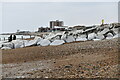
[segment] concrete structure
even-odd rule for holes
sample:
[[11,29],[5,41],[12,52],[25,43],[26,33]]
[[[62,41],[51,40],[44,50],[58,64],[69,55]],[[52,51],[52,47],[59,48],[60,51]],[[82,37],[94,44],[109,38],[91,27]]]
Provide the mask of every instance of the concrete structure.
[[46,27],[47,28],[40,27],[39,29],[38,27],[38,32],[49,32],[53,29]]
[[50,27],[43,28],[43,27],[38,28],[38,32],[46,32],[59,31],[66,31],[68,28],[68,26],[64,26],[64,22],[62,21],[57,20],[55,21],[50,21],[50,25],[49,23]]
[[52,28],[53,30],[54,26],[64,26],[64,22],[62,21],[57,20],[55,21],[50,21],[50,28]]
[[52,31],[66,31],[68,28],[68,26],[54,26],[54,28],[52,28]]

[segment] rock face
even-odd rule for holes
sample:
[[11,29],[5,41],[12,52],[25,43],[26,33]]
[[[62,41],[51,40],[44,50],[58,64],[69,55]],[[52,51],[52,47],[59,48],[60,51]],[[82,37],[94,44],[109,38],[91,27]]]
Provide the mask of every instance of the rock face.
[[65,41],[63,40],[57,40],[53,41],[50,45],[61,45],[65,43]]
[[40,46],[47,46],[52,42],[48,41],[50,40],[44,39],[39,42],[40,44]]

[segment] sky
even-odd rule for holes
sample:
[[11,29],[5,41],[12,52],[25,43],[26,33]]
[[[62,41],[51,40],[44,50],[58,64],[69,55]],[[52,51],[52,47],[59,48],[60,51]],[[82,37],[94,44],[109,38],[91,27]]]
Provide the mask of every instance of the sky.
[[118,22],[120,22],[120,2],[119,0],[118,7]]
[[0,33],[16,32],[18,29],[21,30],[37,31],[38,28],[42,26],[44,27],[48,26],[49,28],[49,21],[54,20],[62,20],[66,26],[83,25],[88,25],[101,24],[101,20],[104,19],[106,24],[107,23],[118,22],[118,2],[3,2],[5,3],[0,3],[0,17],[3,17],[1,18],[0,19],[0,26],[2,26],[0,29]]

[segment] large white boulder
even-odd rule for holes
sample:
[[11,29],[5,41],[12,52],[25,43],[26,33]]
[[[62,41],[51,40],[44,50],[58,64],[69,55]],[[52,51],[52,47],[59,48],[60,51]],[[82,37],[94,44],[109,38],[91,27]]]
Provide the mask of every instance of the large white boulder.
[[52,42],[48,41],[50,40],[44,39],[39,42],[41,46],[47,46]]
[[76,40],[77,41],[87,41],[86,35],[81,35],[77,37]]
[[0,48],[2,48],[2,44],[5,43],[9,42],[7,41],[0,41]]
[[0,48],[2,48],[2,43],[0,43]]
[[100,39],[93,39],[93,41],[98,41],[102,39]]
[[106,39],[113,39],[113,37],[106,37]]
[[61,45],[65,43],[65,41],[63,40],[57,40],[53,41],[50,45]]
[[107,36],[108,37],[113,37],[113,34],[112,33],[108,33]]
[[97,33],[96,39],[101,39],[101,40],[105,38],[103,34],[99,33]]
[[26,47],[26,46],[29,42],[29,40],[23,40],[23,44],[19,47],[21,48]]
[[111,29],[116,33],[114,34],[118,34],[119,32],[119,28],[115,28]]
[[41,40],[40,39],[38,43],[37,41],[37,45],[40,45],[42,40],[44,40],[42,37]]
[[21,40],[13,40],[12,43],[14,44],[14,48],[21,48],[19,47],[23,45],[23,41]]
[[116,34],[116,35],[112,37],[114,38],[119,38],[120,36],[120,34]]
[[95,33],[91,33],[89,34],[88,35],[88,40],[91,40],[95,39],[97,35]]
[[113,39],[113,34],[112,33],[108,33],[106,39]]
[[75,38],[71,35],[72,36],[66,36],[68,37],[64,40],[68,43],[71,42],[73,42],[75,41]]
[[29,42],[25,43],[25,47],[32,46],[38,45],[37,44],[38,42],[42,40],[42,38],[40,37],[35,37],[34,40],[30,40]]
[[13,48],[7,47],[2,47],[1,49],[4,50],[11,49]]
[[[12,49],[14,48],[14,43],[10,42],[6,43],[3,43],[2,46],[3,47],[8,47]],[[3,49],[4,48],[2,48],[2,49]]]
[[108,32],[109,30],[110,32],[109,28],[104,28],[104,30],[99,33],[104,34]]
[[14,44],[14,48],[18,48],[25,47],[25,44],[27,44],[28,40],[13,40],[12,43]]
[[62,40],[65,40],[67,36],[66,34],[63,34],[61,37]]

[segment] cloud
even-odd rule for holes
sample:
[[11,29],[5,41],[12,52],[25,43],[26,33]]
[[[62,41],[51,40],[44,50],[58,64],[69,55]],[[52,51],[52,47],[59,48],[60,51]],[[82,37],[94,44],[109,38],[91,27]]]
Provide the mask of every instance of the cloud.
[[[32,31],[36,29],[41,26],[49,26],[49,21],[51,20],[55,20],[57,19],[62,20],[66,23],[64,24],[69,26],[78,25],[85,25],[100,24],[102,19],[104,18],[106,23],[109,23],[118,21],[118,10],[117,3],[111,2],[101,2],[103,3],[95,2],[67,2],[69,3],[62,2],[58,3],[56,2],[52,3],[46,2],[33,2],[35,3],[27,2],[13,2],[9,3],[3,3],[3,31],[6,32],[14,32],[18,29],[25,30],[30,30]],[[7,28],[10,27],[10,29]]]
[[1,0],[1,2],[118,2],[120,0]]

